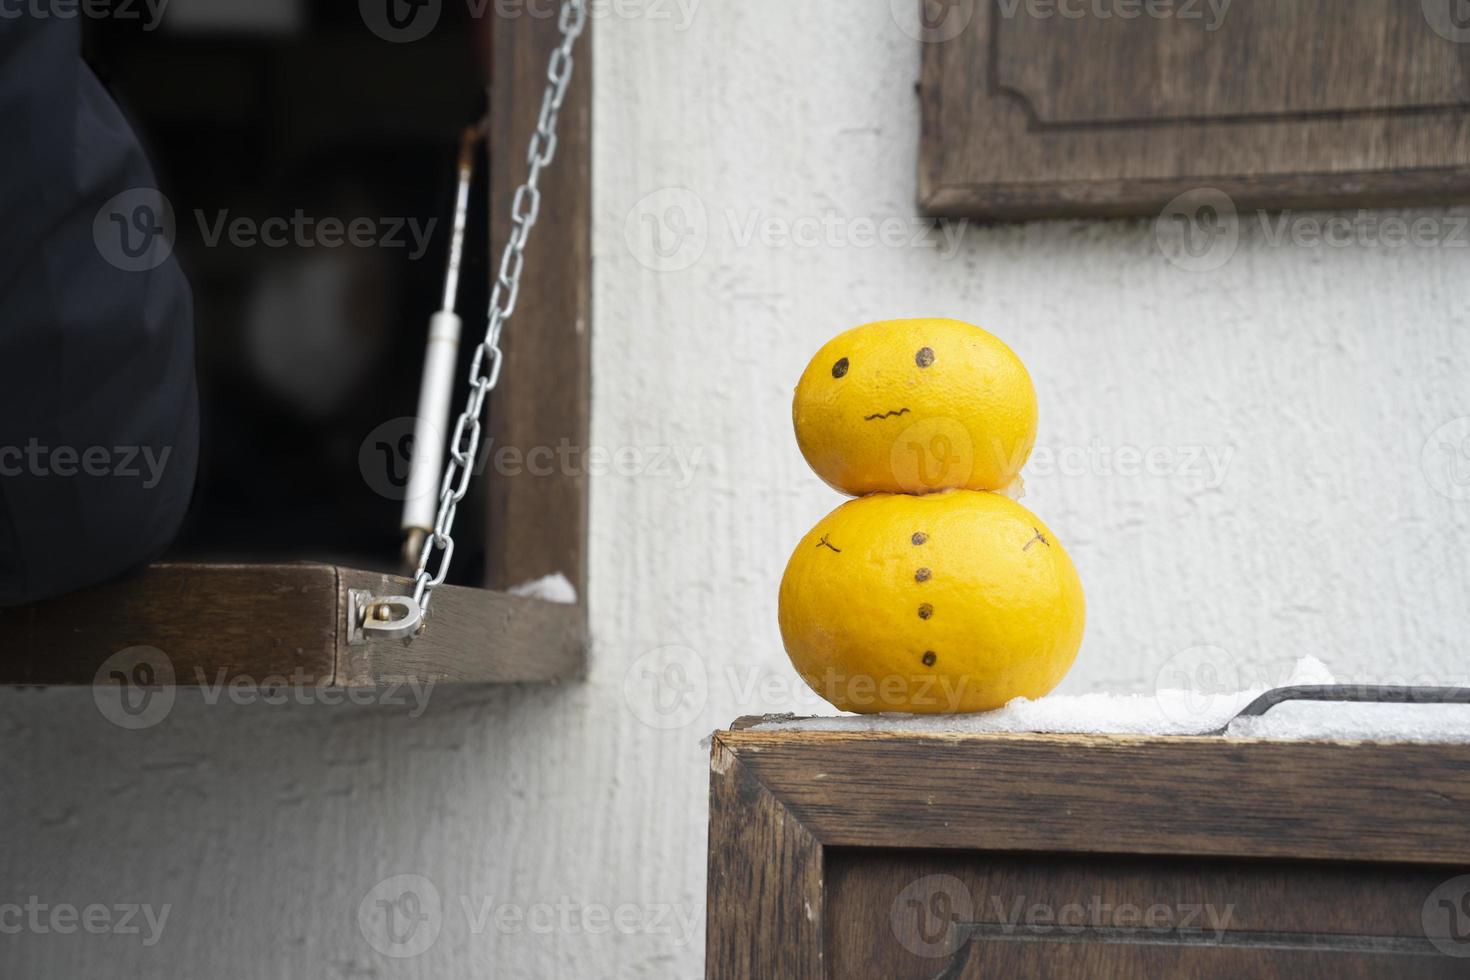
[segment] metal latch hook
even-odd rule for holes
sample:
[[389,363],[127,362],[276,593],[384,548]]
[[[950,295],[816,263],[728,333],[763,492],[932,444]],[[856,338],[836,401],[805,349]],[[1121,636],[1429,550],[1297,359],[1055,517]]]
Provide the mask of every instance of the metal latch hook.
[[349,645],[362,645],[373,639],[410,639],[422,628],[424,615],[420,604],[408,595],[375,596],[368,590],[349,590],[351,605],[349,612]]

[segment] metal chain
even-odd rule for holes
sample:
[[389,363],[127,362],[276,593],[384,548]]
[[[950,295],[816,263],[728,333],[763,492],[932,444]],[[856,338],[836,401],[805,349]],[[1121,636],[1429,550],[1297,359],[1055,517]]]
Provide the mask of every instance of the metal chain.
[[[450,455],[441,484],[439,503],[433,532],[425,538],[417,566],[413,598],[421,611],[426,611],[434,588],[443,583],[449,570],[454,550],[452,531],[458,505],[467,493],[481,436],[481,416],[488,393],[497,386],[504,356],[499,345],[501,334],[516,308],[524,264],[524,252],[531,230],[538,220],[541,202],[540,177],[556,153],[558,119],[574,69],[574,46],[586,26],[587,0],[562,0],[558,23],[562,40],[550,55],[545,88],[535,131],[530,140],[527,156],[529,174],[514,196],[511,209],[512,226],[490,299],[485,340],[475,349],[469,375],[470,393],[449,442]],[[431,574],[428,568],[435,551],[441,552],[436,572]]]

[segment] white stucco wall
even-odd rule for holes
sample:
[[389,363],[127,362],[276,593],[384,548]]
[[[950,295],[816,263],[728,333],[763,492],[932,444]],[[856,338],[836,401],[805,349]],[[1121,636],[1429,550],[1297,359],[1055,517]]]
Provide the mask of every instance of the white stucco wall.
[[[133,935],[0,934],[0,973],[8,977],[695,978],[703,963],[705,734],[742,714],[802,708],[775,626],[775,588],[790,548],[837,501],[800,460],[789,428],[789,391],[808,356],[833,332],[869,319],[937,313],[974,320],[1006,338],[1032,369],[1051,467],[1031,469],[1027,500],[1069,547],[1087,587],[1090,618],[1084,652],[1063,690],[1152,690],[1160,669],[1183,650],[1213,643],[1246,680],[1270,679],[1296,656],[1311,653],[1354,680],[1467,680],[1470,498],[1451,470],[1420,465],[1432,432],[1470,413],[1470,291],[1465,233],[1439,247],[1276,246],[1248,216],[1236,254],[1212,275],[1186,271],[1164,258],[1148,222],[1075,222],[967,229],[946,248],[860,247],[863,220],[906,219],[913,214],[919,45],[896,27],[886,3],[751,1],[698,4],[690,21],[601,17],[596,24],[595,444],[640,450],[638,476],[613,472],[593,479],[591,609],[595,646],[589,680],[563,689],[435,691],[422,717],[401,707],[229,706],[184,694],[162,725],[129,734],[103,720],[87,691],[0,691],[0,902],[171,904],[160,942]],[[429,878],[444,901],[437,941],[420,956],[393,960],[374,951],[357,924],[358,905],[378,880],[397,873]],[[656,253],[644,221],[695,220],[704,209],[703,255],[678,270],[694,252]],[[832,235],[833,245],[768,244],[743,238],[751,218]],[[1152,449],[1165,475],[1117,475],[1103,450]],[[657,446],[698,460],[689,481],[657,469]],[[1229,463],[1222,471],[1186,467],[1196,452]],[[1454,212],[1420,211],[1452,239]],[[493,916],[499,905],[519,906],[531,921]]]

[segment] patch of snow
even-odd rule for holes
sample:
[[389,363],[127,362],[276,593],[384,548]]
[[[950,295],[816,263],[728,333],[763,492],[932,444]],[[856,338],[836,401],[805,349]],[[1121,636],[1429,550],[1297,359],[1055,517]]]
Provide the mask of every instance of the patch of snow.
[[1275,707],[1264,716],[1242,719],[1232,724],[1227,734],[1234,737],[1288,740],[1339,740],[1396,742],[1470,743],[1470,704],[1336,704],[1316,702],[1290,702]]
[[558,572],[527,582],[518,584],[507,590],[509,594],[537,599],[553,603],[574,605],[577,601],[577,590],[565,576]]
[[[1372,704],[1289,702],[1274,706],[1266,715],[1232,721],[1238,712],[1267,689],[1261,686],[1231,694],[1162,689],[1155,694],[1108,694],[1052,695],[1036,700],[1017,698],[998,710],[973,714],[939,715],[878,714],[768,720],[753,727],[757,730],[787,730],[935,734],[1024,733],[1152,735],[1201,735],[1227,727],[1227,737],[1291,740],[1334,740],[1470,742],[1470,704]],[[1332,674],[1322,662],[1309,656],[1300,660],[1283,686],[1334,683]]]
[[1025,496],[1026,487],[1024,477],[1018,473],[1007,485],[994,491],[996,493],[1018,502]]

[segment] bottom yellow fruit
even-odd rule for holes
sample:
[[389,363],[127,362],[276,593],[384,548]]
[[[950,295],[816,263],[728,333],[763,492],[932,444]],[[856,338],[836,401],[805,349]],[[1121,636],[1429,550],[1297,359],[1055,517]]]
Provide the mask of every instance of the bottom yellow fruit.
[[958,490],[922,496],[875,494],[846,502],[820,521],[798,545],[787,566],[780,588],[779,620],[786,651],[806,683],[838,709],[862,713],[885,712],[942,713],[990,710],[1017,696],[1039,697],[1054,689],[1074,661],[1084,631],[1085,605],[1081,584],[1071,560],[1050,530],[1025,507],[995,493]]

